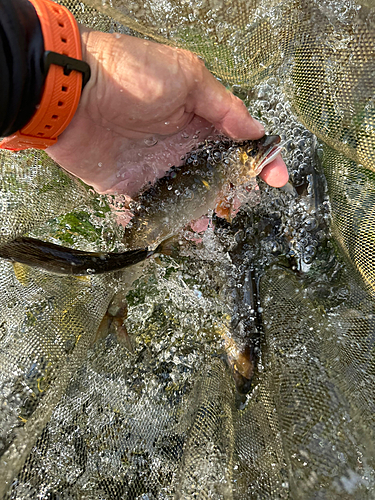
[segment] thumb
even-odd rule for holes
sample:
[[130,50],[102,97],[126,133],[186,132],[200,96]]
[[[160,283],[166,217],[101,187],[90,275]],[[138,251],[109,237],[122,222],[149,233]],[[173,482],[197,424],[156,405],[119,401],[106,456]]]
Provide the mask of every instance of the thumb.
[[193,100],[194,113],[205,119],[211,123],[220,131],[233,139],[257,139],[263,136],[265,132],[264,127],[256,120],[250,116],[246,107],[243,102],[229,91],[203,66],[201,75],[191,96]]

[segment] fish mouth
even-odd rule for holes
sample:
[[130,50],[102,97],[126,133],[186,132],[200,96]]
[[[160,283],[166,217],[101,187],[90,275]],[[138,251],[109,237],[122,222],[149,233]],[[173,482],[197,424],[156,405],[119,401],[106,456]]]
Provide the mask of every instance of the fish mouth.
[[260,171],[267,165],[273,161],[281,152],[285,145],[287,141],[285,141],[276,146],[271,147],[269,151],[265,154],[263,158],[259,164],[257,169]]
[[262,171],[265,166],[274,161],[276,157],[280,154],[285,145],[288,141],[281,142],[281,137],[277,135],[272,136],[266,136],[258,141],[260,153],[256,161],[256,176]]

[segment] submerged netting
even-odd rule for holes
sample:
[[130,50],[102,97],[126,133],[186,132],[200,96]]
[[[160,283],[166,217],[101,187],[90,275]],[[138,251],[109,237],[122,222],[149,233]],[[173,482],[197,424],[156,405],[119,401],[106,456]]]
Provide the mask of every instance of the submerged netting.
[[[230,225],[216,218],[197,245],[185,242],[177,256],[163,258],[120,273],[85,278],[63,277],[0,261],[0,493],[4,498],[131,499],[191,498],[258,499],[369,499],[374,497],[374,381],[375,207],[375,4],[371,1],[332,0],[316,1],[150,1],[145,4],[121,0],[76,2],[65,2],[79,21],[98,30],[130,32],[126,26],[144,36],[192,50],[204,57],[207,67],[248,104],[250,112],[264,122],[267,131],[291,139],[284,155],[291,176],[287,188],[276,190],[260,182],[259,202],[243,208]],[[110,209],[111,197],[99,196],[61,171],[44,153],[1,153],[1,242],[25,233],[82,250],[121,250],[121,232]],[[256,363],[251,387],[241,388],[229,362],[234,342]]]

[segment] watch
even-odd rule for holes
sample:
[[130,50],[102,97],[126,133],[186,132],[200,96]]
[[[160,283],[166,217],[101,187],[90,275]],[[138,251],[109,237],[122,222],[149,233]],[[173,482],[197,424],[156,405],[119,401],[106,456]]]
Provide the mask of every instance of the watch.
[[29,122],[21,129],[0,142],[0,148],[16,151],[24,150],[29,148],[44,149],[56,143],[59,135],[66,129],[77,109],[83,87],[90,78],[90,66],[82,60],[81,40],[78,25],[72,13],[64,7],[49,0],[29,0],[35,8],[41,25],[44,42],[43,71],[45,78],[41,100],[35,113]]

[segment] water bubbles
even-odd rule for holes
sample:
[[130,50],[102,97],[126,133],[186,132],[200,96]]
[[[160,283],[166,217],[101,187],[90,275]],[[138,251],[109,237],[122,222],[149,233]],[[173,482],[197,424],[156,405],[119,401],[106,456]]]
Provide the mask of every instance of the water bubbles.
[[272,89],[269,85],[265,84],[263,85],[261,85],[258,92],[258,99],[264,100],[268,100],[269,99],[271,94],[272,94]]
[[296,151],[293,155],[295,159],[298,163],[298,164],[302,164],[304,160],[304,155],[298,151]]
[[152,136],[144,139],[144,143],[147,147],[151,147],[157,144],[158,143],[158,139],[156,137]]
[[311,217],[310,217],[306,219],[305,218],[304,224],[307,231],[312,231],[316,229],[318,225],[316,219]]
[[280,113],[279,118],[281,122],[283,122],[287,120],[288,116],[287,114],[283,112],[284,113]]
[[305,247],[302,253],[302,257],[303,259],[306,264],[310,264],[313,260],[317,252],[317,248],[316,247],[312,245],[309,245]]

